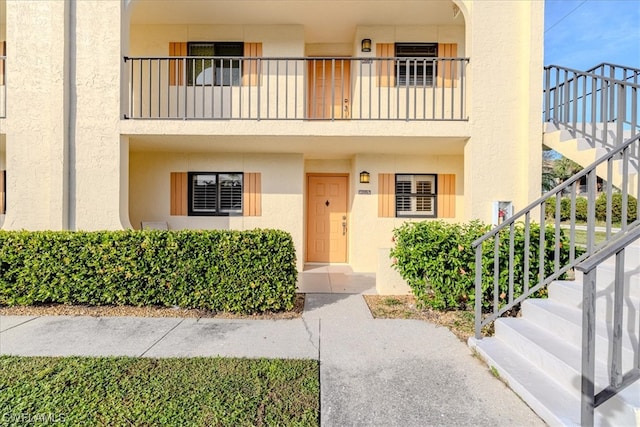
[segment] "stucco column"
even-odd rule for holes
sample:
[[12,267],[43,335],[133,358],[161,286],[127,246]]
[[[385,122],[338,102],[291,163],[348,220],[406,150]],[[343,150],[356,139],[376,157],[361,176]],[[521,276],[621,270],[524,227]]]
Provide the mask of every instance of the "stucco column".
[[6,121],[7,213],[3,229],[63,229],[68,227],[68,116],[67,97],[69,85],[68,76],[68,50],[67,37],[69,26],[69,1],[20,0],[6,2],[7,40],[7,52],[10,59],[6,62],[7,116]]
[[[542,126],[543,18],[543,2],[483,2],[473,5],[466,19],[470,21],[470,43],[469,107],[472,135],[465,147],[465,215],[468,219],[477,218],[490,222],[492,213],[491,201],[503,200],[513,202],[517,211],[540,195]],[[517,25],[505,25],[504,22],[517,22]]]
[[74,38],[75,71],[74,76],[75,98],[71,101],[75,107],[73,118],[73,141],[72,146],[74,194],[73,228],[80,230],[117,229],[129,227],[126,211],[127,185],[123,185],[123,175],[125,182],[128,175],[128,142],[120,137],[120,124],[121,70],[123,58],[121,52],[122,38],[121,23],[124,5],[121,1],[85,0],[74,2],[75,13]]

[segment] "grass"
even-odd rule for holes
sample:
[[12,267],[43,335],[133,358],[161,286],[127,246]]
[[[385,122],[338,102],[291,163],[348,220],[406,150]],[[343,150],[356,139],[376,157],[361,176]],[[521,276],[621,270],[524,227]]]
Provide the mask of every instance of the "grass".
[[[583,230],[575,230],[575,244],[586,246],[587,242],[587,232]],[[595,245],[599,244],[605,241],[606,237],[606,232],[601,232],[595,231]]]
[[[448,328],[461,340],[465,342],[475,333],[474,312],[462,310],[441,311],[418,307],[414,295],[392,296],[363,295],[374,318],[397,319],[415,319],[428,321]],[[492,335],[492,325],[487,325],[483,330],[484,337]]]
[[165,359],[114,357],[87,358],[83,357],[30,357],[0,356],[0,415],[3,425],[43,424],[54,421],[62,425],[118,426],[125,425],[254,426],[280,425],[315,426],[319,424],[319,367],[317,361],[256,359],[212,358]]

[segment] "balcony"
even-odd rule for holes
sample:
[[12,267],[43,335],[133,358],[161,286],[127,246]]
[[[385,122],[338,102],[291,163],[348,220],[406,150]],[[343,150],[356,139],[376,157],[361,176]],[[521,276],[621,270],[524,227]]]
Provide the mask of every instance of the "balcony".
[[469,59],[440,57],[398,58],[292,57],[288,58],[238,57],[171,56],[167,57],[124,57],[128,75],[128,105],[125,119],[146,120],[238,120],[261,121],[266,120],[287,121],[467,121],[466,102],[466,74]]

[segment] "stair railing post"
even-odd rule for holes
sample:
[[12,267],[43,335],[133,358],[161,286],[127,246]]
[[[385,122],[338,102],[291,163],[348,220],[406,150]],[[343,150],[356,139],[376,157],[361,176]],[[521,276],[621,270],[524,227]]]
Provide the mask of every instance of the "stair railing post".
[[594,425],[595,393],[595,311],[596,275],[596,268],[584,273],[583,282],[583,302],[582,331],[582,351],[581,374],[581,427],[590,427]]
[[550,107],[551,103],[550,86],[551,88],[550,79],[551,72],[550,68],[545,68],[544,72],[545,76],[545,86],[544,91],[545,95],[544,106],[544,121],[549,123],[550,119]]
[[482,299],[483,295],[482,288],[482,242],[476,247],[475,262],[475,339],[481,339],[482,307]]
[[620,388],[623,382],[622,363],[623,316],[624,280],[625,249],[617,253],[615,257],[614,301],[614,306],[613,339],[611,345],[610,385],[616,389]]
[[616,131],[615,142],[614,146],[617,147],[621,145],[624,140],[624,124],[626,117],[626,89],[625,85],[621,84],[617,84],[617,114],[615,115],[616,121]]
[[[593,255],[595,243],[595,226],[596,216],[595,214],[596,198],[597,178],[595,170],[591,170],[587,175],[588,202],[587,213],[587,251],[588,255]],[[611,194],[607,194],[607,198],[611,198]]]

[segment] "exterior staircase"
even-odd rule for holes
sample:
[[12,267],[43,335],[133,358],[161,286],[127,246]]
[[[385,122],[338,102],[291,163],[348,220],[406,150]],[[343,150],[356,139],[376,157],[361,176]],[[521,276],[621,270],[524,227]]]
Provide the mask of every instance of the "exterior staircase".
[[[522,316],[517,318],[509,317],[496,320],[494,337],[481,339],[471,338],[469,344],[486,363],[549,425],[581,426],[581,400],[582,298],[582,275],[578,273],[574,281],[554,281],[548,287],[549,295],[548,299],[527,299],[522,304]],[[613,315],[612,310],[614,263],[610,258],[597,268],[596,331],[596,349],[595,388],[601,390],[608,386],[607,360],[610,356],[610,338],[612,334]],[[622,359],[624,371],[628,371],[634,366],[640,332],[640,242],[627,247],[625,271],[624,326],[624,339],[622,343]],[[595,413],[595,425],[606,426],[640,426],[640,382],[636,381],[597,409]]]
[[[605,154],[640,132],[640,119],[637,107],[640,94],[640,69],[604,63],[584,72],[556,66],[550,66],[545,69],[545,127],[543,131],[543,145],[552,149],[582,166],[586,167]],[[595,173],[604,180],[611,180],[616,188],[620,188],[623,171],[621,167],[612,170],[612,176],[606,176],[604,167],[599,167]],[[637,174],[640,169],[637,153],[628,163],[627,174]],[[629,190],[631,194],[638,194],[637,187]]]
[[[543,145],[574,161],[583,167],[588,166],[600,157],[610,151],[610,147],[600,142],[604,140],[614,141],[618,139],[615,130],[610,130],[606,131],[608,135],[604,136],[604,124],[600,123],[597,126],[596,138],[592,138],[587,135],[580,136],[577,132],[562,124],[558,123],[545,123],[545,127],[543,137]],[[611,179],[613,186],[619,188],[622,184],[622,165],[613,169]],[[639,169],[638,160],[631,160],[628,164],[628,174],[637,174]],[[602,166],[596,169],[597,176],[606,181],[608,178],[606,175],[606,168]],[[624,130],[622,134],[623,141],[628,140],[631,136],[631,130]],[[632,194],[637,194],[637,189],[631,187],[628,191]]]
[[[614,228],[610,202],[604,227],[596,227],[595,208],[598,175],[606,181],[602,190],[610,201],[614,192],[621,191],[623,200],[639,196],[640,127],[638,118],[639,70],[604,64],[584,73],[553,66],[546,69],[544,144],[583,165],[585,169],[540,198],[473,243],[476,253],[476,295],[480,295],[487,286],[496,297],[492,309],[483,308],[478,297],[476,303],[476,336],[469,340],[470,347],[549,425],[640,426],[640,219],[627,220],[624,210],[619,228]],[[507,271],[496,271],[504,262],[505,253],[499,251],[499,239],[513,239],[516,223],[523,224],[526,240],[547,248],[548,239],[557,242],[562,231],[568,233],[571,256],[568,262],[560,263],[559,245],[553,244],[552,255],[543,250],[538,261],[553,265],[551,274],[543,270],[535,277],[525,276],[524,292],[514,293],[513,271],[516,264],[524,264],[523,270],[528,272],[531,259],[539,257],[525,247],[523,255],[510,248]],[[588,243],[583,253],[576,249],[575,232],[580,228],[573,220],[568,226],[560,223],[560,199],[567,193],[573,202],[571,218],[575,218],[576,188],[586,180],[588,205],[586,230]],[[529,231],[532,222],[550,222],[544,216],[548,204],[554,204],[556,215],[551,220],[552,234],[541,233],[540,239]],[[499,277],[510,276],[509,293],[499,304]],[[494,261],[492,278],[486,278],[487,263],[480,262],[491,250]],[[494,322],[495,336],[482,338],[482,327]],[[500,317],[518,304],[522,304],[519,317]],[[548,288],[548,299],[528,298],[542,288]],[[604,232],[606,240],[596,244],[596,230]],[[572,272],[575,280],[560,280]]]

